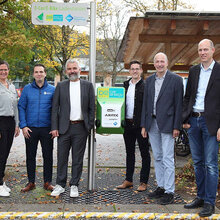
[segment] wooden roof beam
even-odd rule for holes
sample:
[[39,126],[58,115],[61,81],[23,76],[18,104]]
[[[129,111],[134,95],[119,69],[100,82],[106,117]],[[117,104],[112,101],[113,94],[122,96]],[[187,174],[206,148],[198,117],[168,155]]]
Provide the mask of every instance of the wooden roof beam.
[[220,43],[220,35],[211,36],[209,35],[155,35],[139,34],[139,41],[142,43],[195,43],[193,44],[197,43],[206,38],[207,40],[207,38],[213,41],[214,43],[215,44]]
[[209,21],[204,21],[203,25],[203,29],[204,31],[208,31],[209,29]]
[[186,52],[190,50],[188,49],[190,49],[195,45],[191,44],[186,44],[182,50],[181,49],[179,53],[174,56],[176,57],[173,57],[170,63],[170,65],[171,67],[175,65],[176,62],[177,64],[178,60],[179,60],[183,57]]

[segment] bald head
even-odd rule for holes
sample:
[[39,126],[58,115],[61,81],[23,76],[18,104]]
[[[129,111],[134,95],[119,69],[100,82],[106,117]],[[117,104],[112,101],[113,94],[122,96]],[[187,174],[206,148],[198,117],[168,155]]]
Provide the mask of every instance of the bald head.
[[208,39],[203,39],[203,40],[199,42],[198,47],[198,52],[200,59],[200,60],[202,64],[205,69],[209,67],[213,60],[213,55],[215,51],[214,45],[212,41]]
[[154,57],[154,63],[155,61],[155,60],[158,56],[163,57],[166,59],[166,60],[168,64],[168,58],[166,54],[162,52],[157,53]]
[[154,66],[157,72],[156,74],[160,77],[161,77],[166,73],[168,66],[168,60],[167,55],[161,52],[160,52],[156,54],[154,58]]
[[206,44],[210,44],[208,45],[212,48],[214,48],[214,43],[209,39],[204,39],[200,41],[198,45],[198,48],[201,44],[205,43]]

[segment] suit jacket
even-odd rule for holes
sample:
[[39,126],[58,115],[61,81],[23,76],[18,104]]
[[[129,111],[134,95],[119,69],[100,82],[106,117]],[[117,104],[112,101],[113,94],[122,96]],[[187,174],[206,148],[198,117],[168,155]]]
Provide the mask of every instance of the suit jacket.
[[[205,119],[210,135],[216,135],[218,128],[220,128],[220,64],[217,62],[215,62],[208,84],[205,96],[205,101],[204,99],[205,104],[204,108],[205,115]],[[193,107],[195,103],[198,87],[201,64],[200,64],[190,68],[185,97],[184,96],[183,109],[183,123],[188,123],[188,119],[189,119],[193,111]]]
[[[66,133],[69,127],[70,123],[70,92],[69,88],[70,86],[70,82],[68,79],[57,84],[54,95],[53,99],[52,108],[52,113],[51,120],[52,118],[51,126],[51,130],[59,130],[59,133],[62,134]],[[85,126],[86,127],[88,131],[94,126],[95,108],[95,96],[93,86],[90,82],[83,80],[80,79],[81,99],[81,108],[84,120]]]
[[[159,94],[157,99],[156,106],[156,118],[159,130],[163,133],[172,133],[174,129],[180,130],[182,121],[181,114],[182,116],[182,111],[183,89],[183,81],[181,77],[169,71],[167,71]],[[155,73],[146,79],[144,94],[141,123],[141,127],[145,127],[147,132],[149,131],[151,127],[153,111],[155,91]]]

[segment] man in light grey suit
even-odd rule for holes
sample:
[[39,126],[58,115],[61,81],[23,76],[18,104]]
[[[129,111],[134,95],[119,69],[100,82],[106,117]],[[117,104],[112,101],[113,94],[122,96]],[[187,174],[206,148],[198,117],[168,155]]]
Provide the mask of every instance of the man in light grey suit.
[[178,136],[181,125],[183,90],[183,85],[182,78],[168,70],[168,60],[166,55],[160,52],[154,56],[154,66],[156,70],[156,73],[146,79],[142,111],[141,128],[142,126],[142,136],[146,138],[148,132],[150,143],[151,143],[154,160],[155,172],[158,188],[149,194],[149,198],[160,198],[159,203],[162,205],[173,203],[174,199],[175,181],[174,149],[174,138]]
[[91,129],[94,125],[95,101],[94,89],[92,83],[79,79],[80,75],[80,68],[77,62],[71,59],[66,62],[65,70],[69,79],[58,83],[54,94],[52,108],[52,118],[51,133],[53,137],[58,137],[57,172],[56,186],[50,196],[58,196],[65,191],[65,189],[67,178],[68,159],[70,150],[72,147],[72,176],[69,183],[70,187],[70,197],[78,197],[78,184],[81,177],[83,164],[83,160],[86,144],[87,137]]

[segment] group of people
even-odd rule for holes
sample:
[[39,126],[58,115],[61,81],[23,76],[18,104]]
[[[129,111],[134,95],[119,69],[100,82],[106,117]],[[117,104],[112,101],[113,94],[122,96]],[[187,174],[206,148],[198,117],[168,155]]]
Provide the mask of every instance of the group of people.
[[211,216],[215,211],[215,204],[219,173],[218,166],[218,156],[220,136],[220,64],[213,59],[213,55],[215,51],[214,45],[212,41],[208,39],[202,39],[198,45],[198,53],[201,63],[190,68],[186,91],[183,98],[183,82],[181,77],[173,73],[168,70],[168,59],[166,54],[160,52],[155,55],[154,60],[155,73],[147,78],[145,84],[141,78],[142,71],[142,64],[138,61],[131,61],[129,71],[132,78],[124,83],[126,94],[126,124],[124,134],[124,140],[126,148],[126,177],[122,184],[116,187],[119,189],[129,188],[133,186],[133,178],[135,163],[135,147],[136,141],[138,142],[142,160],[142,167],[140,173],[140,184],[136,191],[146,191],[150,170],[150,158],[148,140],[149,139],[153,153],[156,181],[157,185],[156,189],[148,194],[149,199],[158,199],[158,203],[162,205],[166,205],[174,202],[175,182],[174,143],[175,137],[178,137],[180,129],[184,128],[188,130],[190,147],[194,166],[197,188],[197,196],[191,203],[184,205],[184,208],[191,209],[202,207],[199,216],[204,217]]
[[[78,197],[78,185],[81,176],[83,165],[83,158],[86,146],[87,137],[91,129],[94,125],[95,105],[95,96],[92,83],[79,79],[81,69],[76,61],[70,59],[66,62],[65,71],[69,79],[61,82],[55,87],[47,83],[45,66],[41,64],[35,64],[33,71],[33,82],[25,86],[17,104],[17,94],[14,86],[7,80],[9,72],[9,64],[5,61],[0,61],[0,148],[1,152],[0,157],[0,196],[10,196],[10,188],[5,184],[4,179],[6,162],[12,145],[13,137],[19,136],[19,127],[21,128],[25,139],[26,149],[26,162],[28,181],[25,187],[20,190],[23,192],[27,192],[35,188],[36,157],[38,142],[40,141],[42,149],[43,161],[43,169],[44,189],[52,191],[51,196],[57,196],[64,192],[67,180],[67,174],[69,151],[72,150],[72,174],[70,182],[70,197]],[[58,137],[57,156],[58,160],[57,167],[57,177],[55,187],[51,184],[52,180],[53,166],[53,138]]]
[[[207,38],[198,43],[198,52],[201,63],[190,68],[185,95],[183,97],[183,82],[181,77],[168,70],[168,59],[165,53],[160,52],[155,55],[154,60],[155,73],[147,78],[145,83],[141,77],[143,72],[142,65],[139,61],[131,61],[129,71],[132,78],[124,82],[124,86],[126,94],[126,116],[125,130],[123,135],[126,149],[126,177],[122,184],[116,187],[121,190],[133,186],[133,177],[135,166],[135,145],[137,140],[142,158],[142,167],[140,173],[140,182],[137,191],[146,191],[150,172],[151,159],[149,151],[149,142],[150,142],[153,154],[157,188],[147,196],[152,199],[158,199],[161,205],[169,204],[174,202],[175,182],[174,141],[182,128],[188,129],[190,146],[195,172],[197,188],[197,197],[190,203],[183,206],[187,209],[202,207],[199,213],[201,217],[211,216],[215,211],[215,204],[218,181],[218,155],[220,136],[220,64],[212,59],[215,51],[213,42]],[[83,159],[87,137],[94,125],[95,109],[95,100],[94,89],[91,83],[80,79],[80,68],[77,62],[71,59],[66,62],[65,70],[68,79],[61,82],[55,87],[46,82],[46,68],[41,64],[35,65],[33,72],[34,81],[24,87],[17,106],[17,97],[15,88],[7,79],[9,72],[9,65],[4,60],[0,62],[0,165],[0,196],[10,196],[10,189],[4,182],[4,171],[14,136],[19,136],[19,124],[25,138],[26,148],[26,158],[28,182],[21,192],[26,192],[35,188],[36,153],[39,140],[42,145],[44,189],[52,191],[50,196],[58,196],[65,191],[67,179],[68,158],[70,149],[72,150],[72,173],[70,181],[70,197],[77,197],[79,181],[82,173]],[[53,153],[53,141],[54,137],[58,137],[57,156],[57,175],[55,188],[51,183],[52,179]]]

